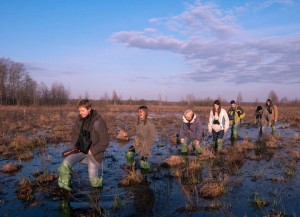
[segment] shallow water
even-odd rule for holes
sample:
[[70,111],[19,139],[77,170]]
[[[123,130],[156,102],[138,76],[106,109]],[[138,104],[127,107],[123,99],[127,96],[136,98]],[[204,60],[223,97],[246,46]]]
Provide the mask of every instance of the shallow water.
[[[55,173],[63,158],[61,153],[70,146],[63,143],[57,145],[49,144],[44,147],[34,150],[34,159],[22,162],[22,170],[11,175],[0,173],[0,216],[141,216],[245,216],[265,216],[273,212],[293,216],[293,214],[300,214],[300,187],[299,162],[297,162],[295,175],[290,177],[286,176],[286,166],[281,159],[286,157],[284,148],[276,149],[261,149],[258,153],[250,150],[247,154],[252,156],[259,155],[261,160],[252,160],[246,159],[231,166],[223,167],[222,159],[227,154],[219,156],[216,160],[201,162],[201,168],[197,172],[197,179],[201,181],[210,178],[217,179],[221,177],[226,180],[226,190],[223,195],[215,199],[205,199],[199,196],[197,187],[193,185],[185,185],[184,180],[173,175],[176,168],[158,167],[159,164],[172,155],[179,154],[180,146],[172,145],[163,141],[158,141],[154,146],[150,160],[152,169],[147,175],[147,182],[138,186],[122,187],[117,186],[119,182],[126,174],[124,169],[125,161],[124,152],[131,145],[132,141],[124,145],[116,141],[111,141],[106,153],[104,168],[104,181],[102,190],[96,190],[89,187],[87,165],[80,163],[73,167],[72,194],[55,194],[57,187],[57,180],[35,191],[35,200],[30,203],[18,200],[16,191],[19,180],[25,177],[34,180],[33,173],[38,171],[42,172]],[[257,129],[250,126],[242,126],[239,133],[242,138],[249,137],[255,142],[257,135]],[[279,124],[277,133],[281,135],[283,141],[290,139],[295,135],[295,131],[290,128],[281,129]],[[254,195],[267,201],[268,205],[262,208],[254,207]],[[1,156],[0,161],[0,167],[9,162],[21,163]],[[225,146],[230,146],[229,131],[225,136]],[[274,181],[275,177],[287,177],[285,181]],[[190,162],[195,160],[196,156],[191,155],[187,157]],[[208,135],[206,145],[212,138]],[[190,196],[183,190],[188,189]]]

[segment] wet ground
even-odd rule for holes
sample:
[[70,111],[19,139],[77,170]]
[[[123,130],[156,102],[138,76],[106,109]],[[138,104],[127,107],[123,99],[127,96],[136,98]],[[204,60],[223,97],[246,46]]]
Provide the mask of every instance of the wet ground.
[[[89,185],[87,170],[87,165],[82,163],[73,166],[72,183],[72,193],[68,193],[57,188],[57,178],[53,182],[35,185],[33,193],[34,199],[28,202],[19,200],[17,196],[17,190],[19,181],[24,178],[34,183],[36,173],[57,174],[57,169],[63,158],[61,152],[70,148],[67,143],[51,144],[34,150],[34,159],[21,162],[1,156],[0,161],[0,167],[10,162],[23,166],[19,171],[12,174],[0,173],[0,216],[300,216],[300,168],[298,158],[291,158],[289,150],[292,148],[294,152],[299,153],[299,141],[294,137],[300,133],[293,129],[286,124],[280,123],[277,127],[278,143],[280,147],[274,148],[265,147],[262,143],[254,149],[243,152],[243,158],[228,161],[226,158],[230,153],[219,154],[213,159],[199,161],[199,157],[192,153],[186,156],[187,164],[179,167],[168,167],[162,164],[169,156],[180,155],[180,145],[174,145],[158,137],[157,141],[154,146],[150,160],[151,169],[146,175],[146,181],[141,184],[122,188],[119,183],[126,175],[124,151],[131,145],[132,141],[125,143],[112,140],[107,151],[103,168],[104,181],[102,189],[92,189]],[[200,187],[204,182],[217,180],[225,183],[225,191],[220,197],[206,198],[200,194]],[[241,138],[235,146],[236,147],[248,137],[254,144],[257,139],[257,129],[250,125],[241,126],[240,133]],[[229,133],[225,133],[225,149],[232,150]],[[185,169],[194,162],[200,165],[190,173]],[[208,146],[211,141],[211,136],[206,136],[205,145]]]

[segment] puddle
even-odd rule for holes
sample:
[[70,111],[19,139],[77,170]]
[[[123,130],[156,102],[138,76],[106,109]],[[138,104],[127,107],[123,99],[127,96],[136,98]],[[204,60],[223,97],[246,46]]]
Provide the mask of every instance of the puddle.
[[[286,146],[277,149],[263,148],[252,150],[248,150],[243,154],[244,158],[235,161],[226,159],[227,154],[219,155],[216,159],[197,161],[197,156],[191,155],[185,158],[189,166],[194,162],[199,162],[199,168],[187,172],[187,166],[181,166],[172,168],[160,166],[170,156],[179,154],[180,145],[176,146],[158,139],[154,147],[150,159],[152,169],[147,175],[147,182],[143,183],[138,186],[120,187],[119,182],[126,175],[125,168],[125,150],[131,145],[132,141],[125,144],[112,140],[107,151],[104,166],[104,181],[102,190],[92,189],[89,184],[86,164],[77,164],[73,167],[72,182],[72,194],[60,194],[57,185],[57,180],[41,186],[35,186],[34,195],[34,200],[30,202],[24,202],[18,199],[16,191],[20,180],[24,178],[34,181],[33,173],[38,172],[45,172],[51,174],[56,174],[59,165],[63,159],[61,153],[69,147],[64,142],[57,145],[52,144],[33,150],[34,158],[28,161],[20,162],[0,156],[0,167],[9,162],[22,165],[21,170],[11,175],[0,173],[0,216],[147,216],[264,216],[274,214],[282,214],[282,216],[292,216],[300,213],[299,161],[291,168],[291,157]],[[202,197],[200,189],[207,180],[214,181],[221,181],[225,183],[224,193],[218,197],[209,199]],[[296,143],[292,139],[295,134],[294,130],[288,127],[283,129],[278,126],[277,134],[281,136],[277,143]],[[240,130],[241,139],[238,143],[242,142],[244,138],[249,137],[252,142],[256,142],[257,130],[250,126],[243,126]],[[229,139],[230,134],[228,131],[225,135],[225,148],[231,146]],[[206,145],[212,140],[208,135]],[[299,146],[293,146],[295,150],[300,151]]]

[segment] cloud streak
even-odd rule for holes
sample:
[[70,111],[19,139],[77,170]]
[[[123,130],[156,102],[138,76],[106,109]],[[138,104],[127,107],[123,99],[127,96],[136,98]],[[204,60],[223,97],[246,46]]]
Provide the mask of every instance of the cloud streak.
[[[190,66],[191,71],[182,75],[182,78],[197,82],[201,82],[212,81],[218,79],[229,82],[240,83],[249,83],[253,82],[262,83],[300,83],[300,34],[286,35],[274,37],[256,38],[241,38],[248,32],[236,23],[237,18],[232,12],[227,12],[220,10],[216,4],[204,4],[197,2],[193,5],[188,5],[185,11],[178,15],[168,18],[155,18],[151,19],[151,24],[156,25],[160,25],[160,29],[152,28],[148,28],[143,31],[124,31],[114,33],[111,37],[112,43],[119,43],[128,47],[153,50],[162,50],[182,55],[186,61]],[[287,5],[291,5],[291,1],[266,1],[262,7],[268,7],[275,3],[281,3]]]

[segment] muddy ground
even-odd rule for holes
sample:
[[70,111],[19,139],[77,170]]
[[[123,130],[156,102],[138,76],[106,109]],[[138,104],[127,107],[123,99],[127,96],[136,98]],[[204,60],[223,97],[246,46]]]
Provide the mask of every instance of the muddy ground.
[[[269,134],[262,138],[258,139],[256,126],[252,123],[253,119],[251,112],[253,108],[246,108],[248,115],[240,129],[240,137],[236,144],[231,144],[229,132],[225,134],[225,143],[223,151],[215,154],[210,151],[211,136],[206,134],[202,143],[204,153],[198,157],[191,149],[188,156],[180,156],[180,145],[176,143],[176,136],[184,107],[168,108],[153,108],[150,114],[157,128],[157,138],[152,151],[150,172],[140,174],[138,168],[133,172],[141,178],[136,182],[125,182],[131,173],[126,166],[124,152],[134,141],[121,141],[115,138],[121,129],[128,130],[136,120],[136,112],[130,108],[99,108],[108,124],[111,137],[111,141],[106,153],[103,165],[103,175],[104,181],[102,189],[94,189],[89,186],[87,171],[87,165],[83,162],[74,166],[72,176],[72,186],[73,192],[69,193],[57,187],[57,168],[63,159],[62,152],[70,148],[69,139],[69,131],[77,112],[72,108],[12,108],[1,108],[0,167],[0,216],[300,216],[300,184],[299,166],[300,152],[299,119],[293,116],[293,112],[286,112],[277,125],[277,131],[275,137]],[[195,108],[198,115],[203,121],[203,128],[206,130],[209,108]]]

